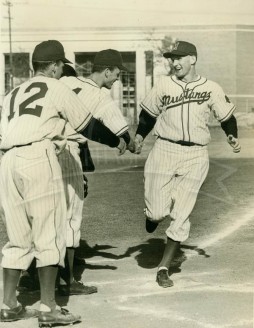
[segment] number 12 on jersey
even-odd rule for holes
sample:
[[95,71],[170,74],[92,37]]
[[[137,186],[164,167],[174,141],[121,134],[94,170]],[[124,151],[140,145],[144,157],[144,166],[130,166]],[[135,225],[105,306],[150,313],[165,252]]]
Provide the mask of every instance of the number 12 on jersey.
[[[44,98],[48,90],[46,83],[42,82],[35,82],[31,84],[25,89],[24,93],[28,93],[35,88],[39,90],[36,93],[29,97],[18,106],[19,110],[19,116],[27,114],[29,115],[33,115],[39,117],[41,116],[41,111],[42,113],[43,106],[38,105],[28,106],[32,103],[39,99]],[[16,97],[21,87],[17,87],[12,93],[12,94],[10,102],[10,113],[8,117],[9,122],[14,116],[15,112],[14,113],[15,101]]]

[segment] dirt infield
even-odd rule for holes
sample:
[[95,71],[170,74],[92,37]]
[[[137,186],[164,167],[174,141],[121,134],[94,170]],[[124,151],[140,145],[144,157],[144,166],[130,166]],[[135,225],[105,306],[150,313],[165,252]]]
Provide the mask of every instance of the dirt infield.
[[[147,234],[144,229],[143,202],[143,165],[153,142],[153,137],[147,139],[141,156],[127,154],[118,158],[114,150],[91,142],[91,151],[95,161],[96,171],[88,175],[89,183],[89,194],[84,207],[84,220],[82,226],[82,241],[77,255],[86,259],[86,266],[76,266],[76,279],[82,279],[85,283],[98,286],[98,293],[88,296],[57,297],[58,303],[72,311],[82,315],[83,320],[73,327],[92,328],[230,328],[253,328],[253,280],[254,182],[254,130],[244,130],[239,132],[243,151],[239,154],[233,153],[220,129],[216,128],[212,130],[213,140],[209,146],[210,160],[210,168],[208,176],[200,192],[197,203],[191,216],[192,227],[190,237],[181,247],[171,269],[171,277],[174,282],[174,287],[165,289],[161,288],[155,282],[156,269],[161,256],[165,240],[165,232],[168,222],[163,221],[153,235]],[[37,320],[33,319],[25,322],[0,323],[0,327],[37,327]],[[39,295],[19,296],[21,301],[38,308]],[[6,239],[5,230],[1,222],[0,229],[2,247]]]

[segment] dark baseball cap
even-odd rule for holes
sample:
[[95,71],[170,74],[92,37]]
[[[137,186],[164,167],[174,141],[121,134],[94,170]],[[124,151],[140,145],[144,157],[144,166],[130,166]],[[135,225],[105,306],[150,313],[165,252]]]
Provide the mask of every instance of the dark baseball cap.
[[173,56],[180,56],[195,55],[197,58],[197,51],[195,45],[185,41],[177,41],[171,51],[167,52],[166,52],[162,55],[166,58],[169,58]]
[[61,77],[65,76],[67,77],[71,76],[73,77],[77,77],[77,73],[73,67],[68,64],[65,64],[63,67],[63,69]]
[[72,63],[67,59],[65,58],[65,54],[63,45],[58,41],[56,40],[47,40],[49,41],[44,41],[37,45],[36,46],[33,53],[32,57],[32,61],[39,62],[47,62],[61,60],[65,63]]
[[97,53],[94,59],[94,65],[109,66],[113,67],[116,66],[121,70],[128,71],[128,69],[127,68],[123,66],[123,62],[121,54],[117,50],[111,49],[105,49],[107,50],[103,50]]

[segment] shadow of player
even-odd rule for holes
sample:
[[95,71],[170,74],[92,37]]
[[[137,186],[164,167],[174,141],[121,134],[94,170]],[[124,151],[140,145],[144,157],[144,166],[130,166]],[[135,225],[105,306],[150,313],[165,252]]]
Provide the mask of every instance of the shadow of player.
[[[160,238],[150,238],[145,243],[128,248],[124,255],[125,256],[130,256],[138,252],[134,257],[136,260],[139,266],[143,268],[148,269],[156,268],[160,262],[165,246],[165,240]],[[180,268],[183,262],[187,260],[187,257],[183,249],[190,249],[196,251],[200,255],[206,257],[211,257],[206,254],[204,250],[201,249],[196,246],[181,245],[177,251],[173,261],[172,262],[169,269],[169,275],[181,272]]]
[[[83,273],[85,269],[94,270],[102,269],[105,270],[116,270],[117,268],[116,266],[110,265],[94,264],[86,263],[86,259],[91,258],[98,256],[114,260],[121,259],[126,255],[118,255],[105,251],[116,247],[109,245],[98,245],[97,243],[94,247],[89,246],[85,240],[80,240],[80,246],[75,250],[74,271],[74,276],[75,280],[80,281],[82,278]],[[38,287],[34,292],[33,287],[31,292],[20,293],[18,296],[18,300],[25,305],[31,305],[37,302],[40,298],[40,292]],[[28,276],[29,284],[36,282],[38,285],[38,271],[37,273],[35,258],[31,265],[26,272]],[[68,297],[58,297],[56,296],[61,306],[62,305],[67,303]],[[85,284],[85,278],[84,281]]]

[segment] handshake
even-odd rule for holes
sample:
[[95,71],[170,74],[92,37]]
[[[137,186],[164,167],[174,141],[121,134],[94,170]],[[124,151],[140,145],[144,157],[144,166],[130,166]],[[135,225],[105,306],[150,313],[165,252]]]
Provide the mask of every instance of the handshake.
[[136,154],[140,154],[143,146],[143,138],[141,135],[137,134],[134,139],[131,138],[129,143],[127,145],[123,138],[120,138],[120,142],[118,146],[117,147],[119,150],[119,155],[123,155],[124,154],[126,150],[128,150],[132,153]]

